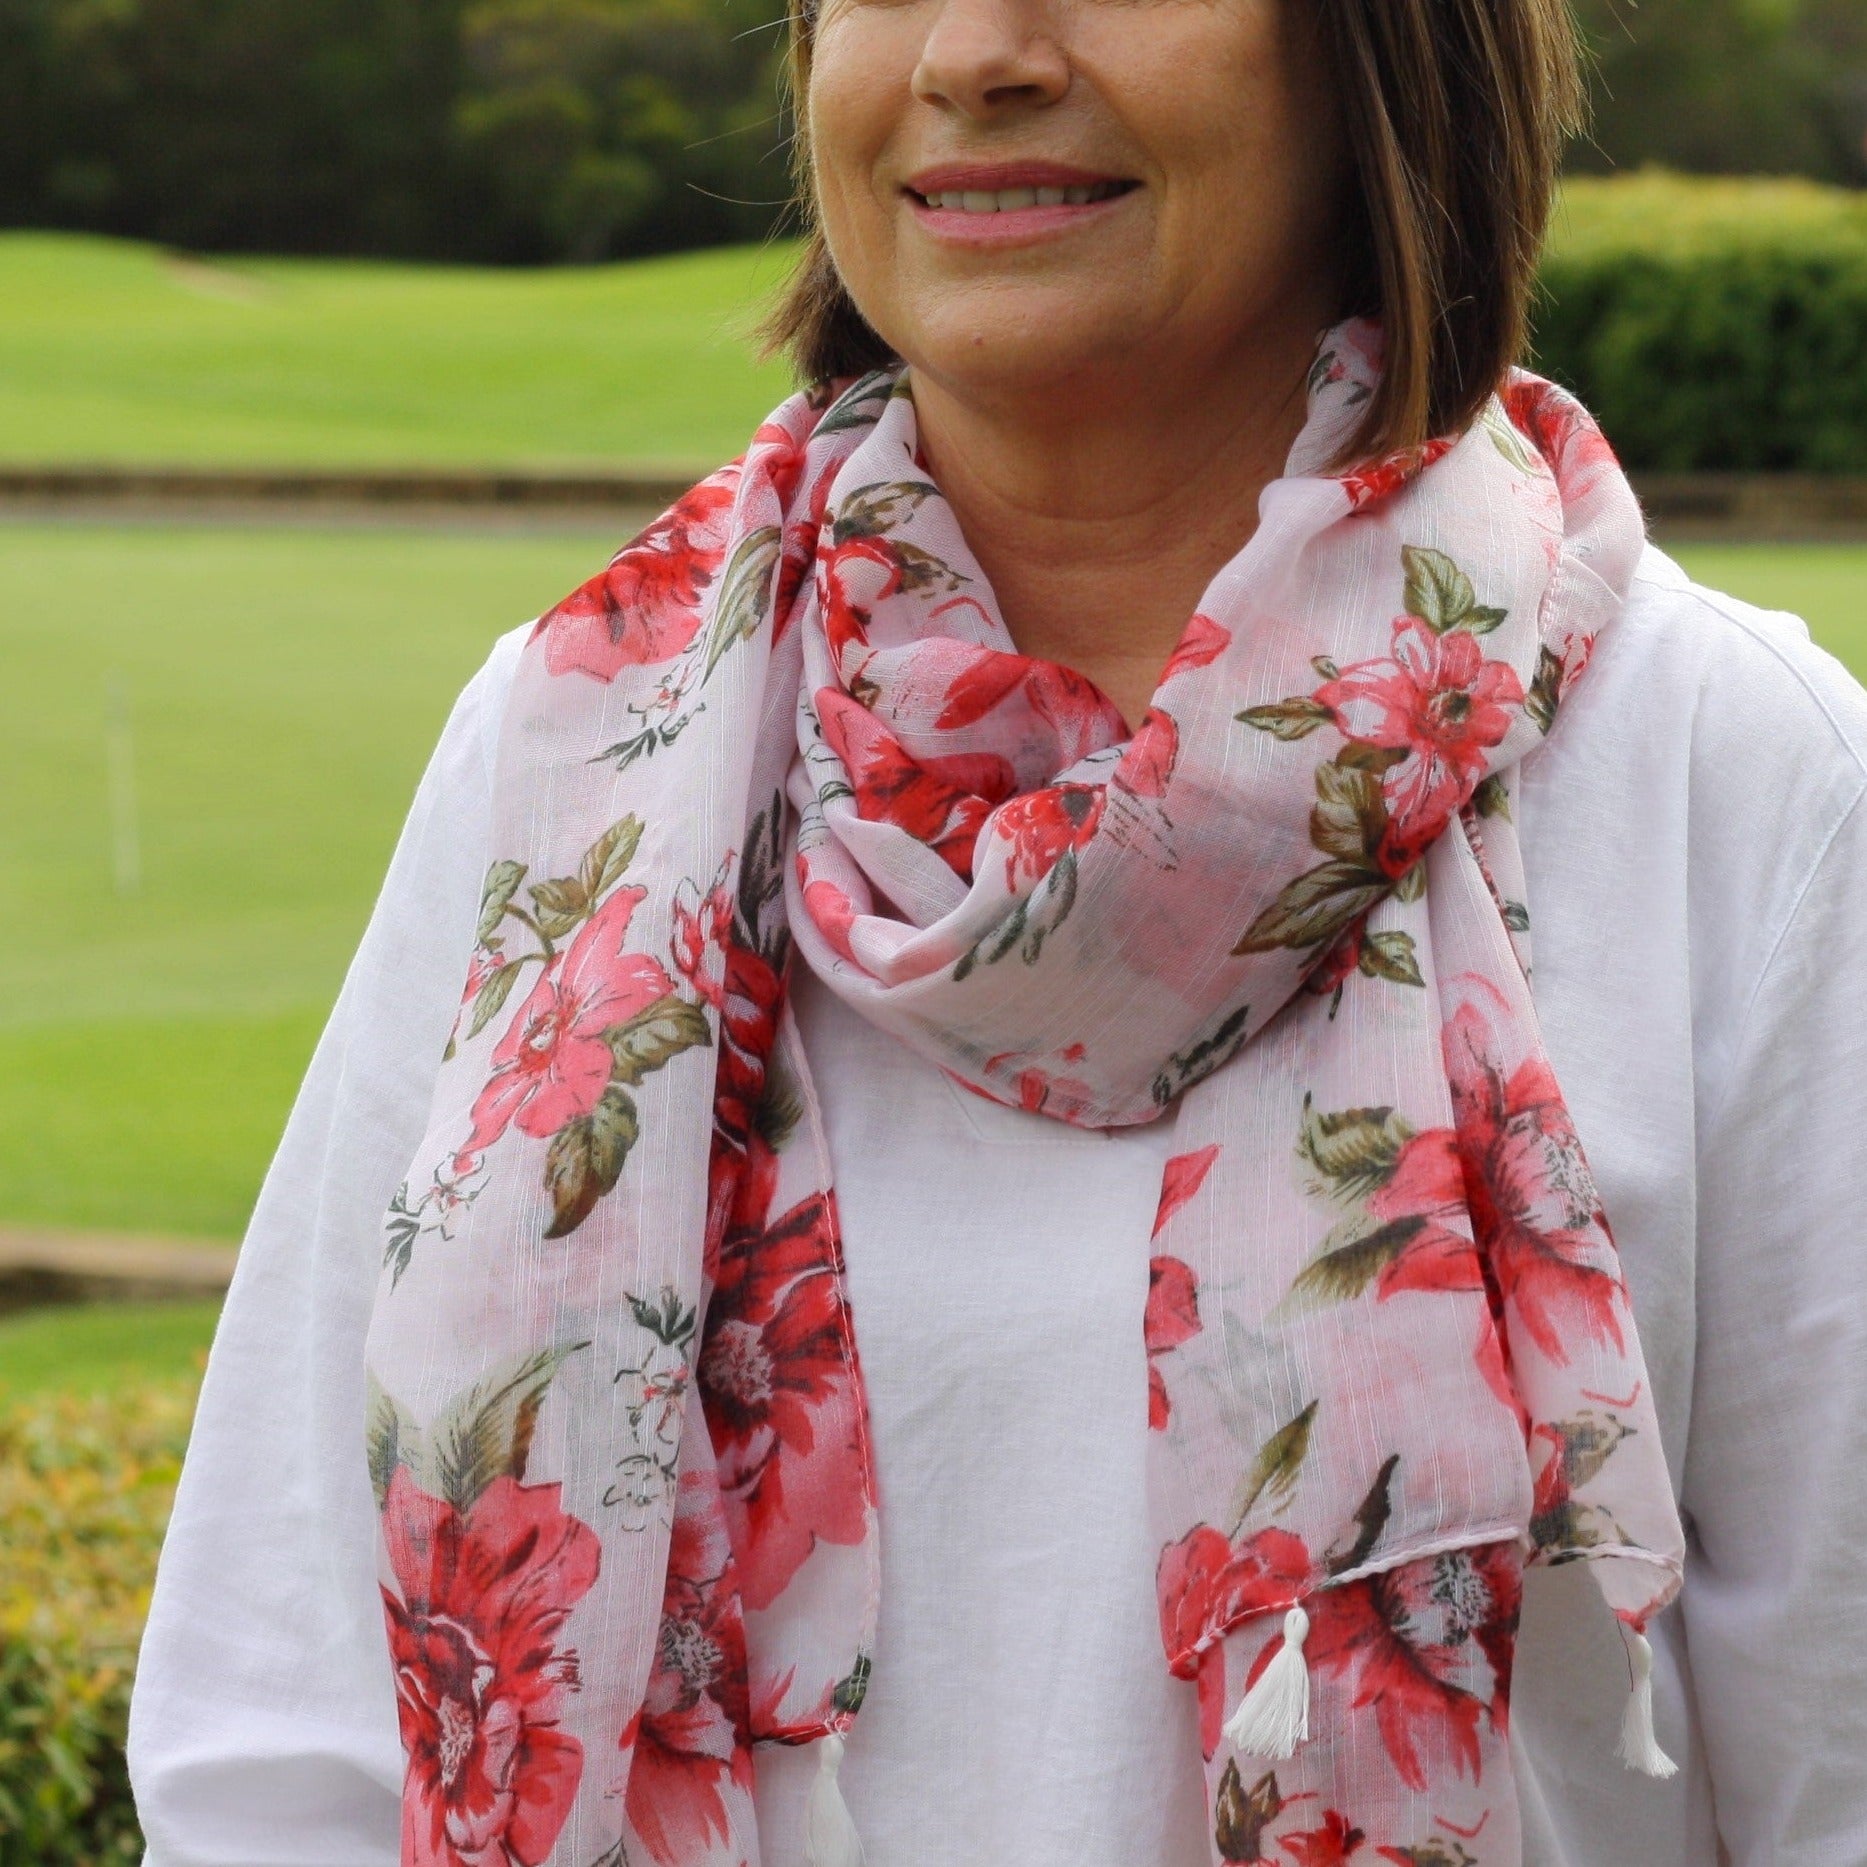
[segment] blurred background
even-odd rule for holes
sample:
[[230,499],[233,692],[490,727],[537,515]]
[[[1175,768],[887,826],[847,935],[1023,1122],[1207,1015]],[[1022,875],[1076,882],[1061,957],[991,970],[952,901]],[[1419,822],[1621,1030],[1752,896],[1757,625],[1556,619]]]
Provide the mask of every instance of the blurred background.
[[[754,358],[745,334],[787,266],[788,121],[776,83],[780,0],[0,0],[0,865],[10,905],[0,956],[0,1867],[61,1867],[138,1858],[120,1746],[134,1648],[203,1353],[247,1212],[445,711],[492,641],[592,572],[673,487],[733,453],[789,383]],[[1831,652],[1867,673],[1867,0],[1583,0],[1597,103],[1593,138],[1575,150],[1544,280],[1536,361],[1588,397],[1635,474],[1660,537],[1703,580],[1804,617]]]

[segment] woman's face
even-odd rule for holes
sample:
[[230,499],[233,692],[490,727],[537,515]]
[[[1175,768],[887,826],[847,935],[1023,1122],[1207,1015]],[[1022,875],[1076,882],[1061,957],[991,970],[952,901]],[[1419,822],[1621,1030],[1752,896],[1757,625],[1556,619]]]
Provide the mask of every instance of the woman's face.
[[822,224],[841,277],[872,326],[918,370],[952,387],[1007,390],[1113,372],[1192,382],[1267,341],[1281,355],[1294,330],[1311,339],[1335,314],[1333,263],[1346,170],[1342,138],[1300,0],[823,0],[806,105]]

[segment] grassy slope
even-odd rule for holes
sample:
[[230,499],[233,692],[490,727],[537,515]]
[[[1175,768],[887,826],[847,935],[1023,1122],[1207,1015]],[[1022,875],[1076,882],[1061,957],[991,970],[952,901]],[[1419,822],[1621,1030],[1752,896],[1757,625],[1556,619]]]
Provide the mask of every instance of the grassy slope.
[[77,235],[0,234],[0,460],[314,464],[715,462],[739,451],[756,420],[788,391],[782,368],[755,365],[742,335],[757,304],[782,275],[786,249],[732,248],[619,266],[527,272],[353,262],[234,260],[179,265],[147,247]]
[[[738,451],[756,419],[786,392],[783,370],[753,364],[743,333],[788,264],[789,247],[726,249],[631,264],[522,272],[342,261],[230,259],[181,264],[145,246],[74,235],[0,233],[0,459],[320,464],[649,462],[709,465]],[[1722,227],[1747,240],[1817,234],[1867,239],[1867,205],[1859,197],[1798,182],[1692,180],[1646,174],[1571,183],[1553,232],[1557,250],[1662,246]]]

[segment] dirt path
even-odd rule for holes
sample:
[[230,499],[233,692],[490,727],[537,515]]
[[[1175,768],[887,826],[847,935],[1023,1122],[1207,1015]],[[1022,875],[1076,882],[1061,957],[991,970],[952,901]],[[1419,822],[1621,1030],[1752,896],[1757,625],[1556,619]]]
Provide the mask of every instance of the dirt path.
[[212,1299],[225,1293],[237,1255],[234,1245],[226,1243],[0,1225],[0,1313],[51,1303],[185,1298]]

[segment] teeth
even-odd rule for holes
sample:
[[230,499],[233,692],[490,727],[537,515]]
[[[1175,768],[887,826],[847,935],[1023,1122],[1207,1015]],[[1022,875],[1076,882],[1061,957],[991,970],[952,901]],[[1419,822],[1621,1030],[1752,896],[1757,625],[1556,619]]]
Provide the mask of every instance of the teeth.
[[1112,182],[1068,187],[1029,187],[992,191],[932,191],[923,197],[929,206],[939,209],[977,214],[1018,211],[1035,207],[1053,207],[1059,205],[1085,205],[1121,192],[1121,184]]

